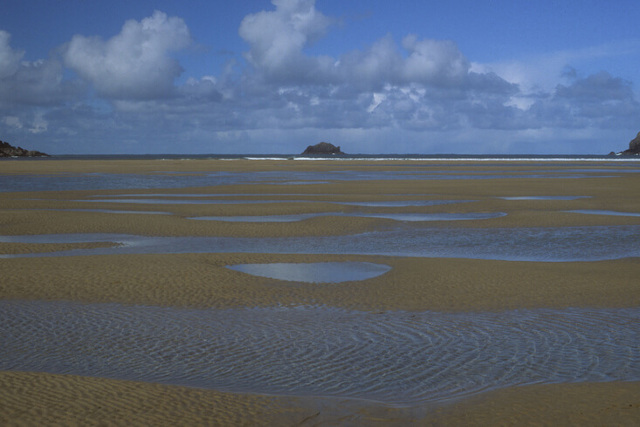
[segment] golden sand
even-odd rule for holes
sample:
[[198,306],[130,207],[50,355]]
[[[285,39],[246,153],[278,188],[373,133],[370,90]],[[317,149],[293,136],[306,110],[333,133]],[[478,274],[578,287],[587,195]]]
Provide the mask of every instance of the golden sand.
[[372,402],[342,399],[272,396],[232,393],[157,384],[77,376],[27,372],[0,372],[0,425],[7,426],[54,425],[191,426],[203,425],[222,426],[356,425],[371,426],[413,426],[431,425],[454,426],[519,426],[523,425],[584,426],[636,426],[640,415],[640,383],[632,382],[543,385],[510,388],[486,393],[457,402],[438,406],[393,406]]
[[110,247],[117,245],[116,243],[110,242],[69,243],[62,244],[54,243],[37,244],[19,243],[10,243],[0,242],[0,254],[14,255],[19,254],[30,254],[46,252],[50,252],[65,251],[81,249],[90,249]]
[[[392,257],[277,254],[172,254],[164,255],[125,255],[0,259],[0,299],[65,300],[190,307],[230,307],[317,304],[363,310],[497,311],[521,308],[555,307],[636,307],[640,306],[640,263],[637,258],[594,262],[548,263]],[[246,236],[251,237],[340,235],[368,231],[394,224],[392,220],[341,216],[323,216],[294,223],[229,223],[188,219],[195,216],[221,215],[274,215],[355,211],[360,209],[331,202],[406,200],[473,200],[467,203],[403,208],[375,208],[380,212],[460,213],[475,212],[505,212],[508,216],[484,220],[428,223],[433,227],[539,227],[640,224],[639,217],[584,215],[565,211],[587,209],[640,213],[640,173],[619,174],[587,171],[588,178],[523,178],[467,180],[420,180],[339,182],[290,186],[262,184],[231,185],[180,189],[0,193],[0,235],[67,233],[120,233],[156,236]],[[438,407],[394,407],[372,402],[237,394],[145,383],[33,373],[0,372],[0,424],[17,425],[51,424],[192,425],[280,425],[313,424],[398,425],[434,423],[438,425],[637,425],[640,420],[640,383],[535,385],[489,392]],[[337,171],[349,169],[413,172],[444,171],[470,173],[496,170],[511,175],[538,173],[561,176],[586,167],[606,169],[606,164],[545,165],[515,164],[491,166],[433,162],[336,162],[180,160],[160,161],[74,161],[36,160],[2,162],[1,174],[41,174],[55,176],[86,173],[193,173],[259,171]],[[283,262],[319,262],[342,260],[376,262],[394,267],[386,274],[366,281],[313,285],[256,277],[224,268],[229,264]],[[191,193],[206,201],[213,194],[229,194],[229,198],[287,200],[283,203],[220,205],[100,203],[90,200],[107,195]],[[45,252],[112,245],[104,242],[75,244],[0,243],[0,255]],[[508,196],[588,196],[577,200],[503,200]],[[106,209],[143,212],[164,212],[168,215],[88,212],[76,209]]]
[[[467,311],[551,307],[637,307],[640,303],[640,264],[634,259],[580,263],[542,263],[448,259],[322,255],[238,254],[164,254],[160,255],[124,255],[7,259],[0,259],[0,267],[4,274],[0,287],[0,294],[5,299],[72,300],[86,302],[117,302],[131,304],[196,307],[230,307],[319,304],[361,310],[406,310]],[[327,262],[332,261],[364,261],[390,265],[392,270],[381,276],[363,281],[317,285],[263,278],[227,269],[227,265],[254,263],[289,262]]]
[[595,383],[536,385],[503,389],[476,396],[452,405],[441,408],[433,412],[428,419],[430,425],[468,426],[521,426],[525,425],[550,426],[637,426],[640,419],[640,382],[613,382],[609,383]]

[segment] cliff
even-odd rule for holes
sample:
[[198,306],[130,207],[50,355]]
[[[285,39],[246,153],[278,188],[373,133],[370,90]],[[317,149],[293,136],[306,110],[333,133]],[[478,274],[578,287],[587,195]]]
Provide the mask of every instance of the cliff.
[[630,141],[629,145],[629,149],[625,150],[620,154],[627,155],[640,155],[640,131],[633,140]]
[[48,154],[44,153],[38,151],[26,150],[20,147],[15,147],[10,144],[6,142],[0,141],[0,157],[31,157],[48,156]]

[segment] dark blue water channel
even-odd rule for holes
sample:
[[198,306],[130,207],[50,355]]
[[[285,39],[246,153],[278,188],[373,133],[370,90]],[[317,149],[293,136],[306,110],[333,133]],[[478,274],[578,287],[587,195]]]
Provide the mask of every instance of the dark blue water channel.
[[[545,171],[517,173],[506,173],[499,171],[470,172],[426,170],[424,172],[392,171],[343,170],[345,171],[313,172],[296,171],[244,172],[207,172],[179,173],[161,172],[149,174],[116,174],[98,173],[59,175],[0,175],[0,192],[13,191],[48,191],[126,189],[161,189],[243,184],[263,184],[267,183],[299,185],[304,184],[315,184],[339,181],[372,180],[436,180],[481,179],[536,178],[584,178],[590,176],[582,172],[571,172]],[[618,173],[615,169],[612,174]]]
[[486,259],[520,261],[538,261],[561,262],[608,260],[640,256],[640,225],[539,228],[435,228],[400,225],[390,229],[343,236],[276,237],[271,238],[201,237],[161,237],[109,234],[73,234],[21,236],[0,236],[0,242],[48,243],[101,242],[118,242],[118,246],[106,248],[83,249],[46,253],[7,255],[1,257],[24,257],[159,253],[253,253],[348,254]]

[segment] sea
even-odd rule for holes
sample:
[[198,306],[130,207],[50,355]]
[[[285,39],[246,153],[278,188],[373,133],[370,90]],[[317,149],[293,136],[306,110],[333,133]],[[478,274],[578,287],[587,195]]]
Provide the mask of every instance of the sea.
[[20,157],[0,158],[0,161],[39,161],[62,160],[236,160],[240,159],[253,160],[294,160],[307,161],[320,160],[325,161],[329,160],[342,161],[357,160],[380,161],[391,161],[395,160],[406,161],[416,160],[439,161],[512,161],[539,162],[552,161],[569,162],[580,161],[633,162],[640,161],[640,156],[621,155],[613,154],[607,155],[585,154],[480,154],[359,154],[321,155],[281,154],[177,154],[88,154],[78,155],[64,154],[47,157],[38,157],[30,158]]

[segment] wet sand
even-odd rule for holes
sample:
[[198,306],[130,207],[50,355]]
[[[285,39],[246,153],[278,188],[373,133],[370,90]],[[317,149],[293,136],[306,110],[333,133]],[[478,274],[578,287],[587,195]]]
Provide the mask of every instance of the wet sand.
[[227,393],[219,391],[99,378],[26,372],[0,372],[0,423],[7,426],[30,425],[120,425],[143,426],[245,425],[258,426],[289,425],[376,425],[384,426],[427,425],[485,426],[490,425],[602,425],[635,426],[640,416],[640,383],[615,383],[538,385],[505,389],[474,396],[464,400],[429,408],[393,406],[379,403],[344,399],[275,396]]
[[[63,300],[189,307],[233,307],[323,305],[368,311],[391,310],[477,311],[551,307],[638,307],[640,303],[640,263],[637,258],[593,262],[547,263],[368,256],[245,254],[160,254],[1,259],[0,299]],[[423,207],[375,209],[386,212],[506,212],[507,216],[493,219],[429,223],[429,227],[542,227],[640,224],[640,218],[572,213],[566,210],[608,210],[640,213],[639,173],[586,172],[587,178],[517,178],[505,179],[340,181],[302,185],[243,184],[179,189],[158,189],[0,193],[0,235],[67,233],[119,233],[154,236],[198,236],[263,237],[341,235],[378,229],[395,223],[387,219],[352,217],[318,217],[295,223],[232,223],[190,220],[193,216],[222,215],[277,215],[337,211],[335,201],[440,200],[470,200],[474,202]],[[318,398],[257,396],[106,379],[3,371],[0,375],[0,423],[112,423],[165,424],[243,424],[247,425],[300,424],[405,424],[431,422],[446,425],[528,424],[636,424],[640,418],[640,391],[638,383],[615,383],[539,385],[493,391],[435,407],[393,407],[380,403]],[[361,168],[368,171],[501,171],[513,175],[529,173],[570,174],[576,169],[606,169],[606,163],[560,165],[461,165],[454,163],[405,162],[181,161],[3,161],[1,174],[49,174],[55,176],[85,173],[184,173],[270,171],[336,171]],[[224,268],[231,264],[279,262],[326,262],[342,260],[372,262],[392,266],[391,272],[365,281],[323,285],[301,284],[256,277]],[[206,201],[213,194],[228,194],[230,199],[290,200],[271,204],[108,204],[91,201],[92,197],[156,193],[191,193]],[[0,243],[0,254],[37,253],[108,244],[46,244]],[[588,196],[577,200],[503,200],[510,196]],[[108,209],[132,211],[164,211],[170,215],[87,212],[67,209]],[[341,211],[356,211],[358,207],[340,206]]]
[[[640,303],[639,265],[636,259],[579,263],[541,263],[455,259],[382,257],[372,256],[249,254],[151,254],[147,255],[124,255],[7,259],[0,259],[4,275],[0,288],[2,298],[19,299],[68,300],[97,303],[117,303],[187,307],[261,307],[279,305],[324,305],[368,311],[391,310],[475,311],[486,310],[498,311],[522,308],[611,307],[637,307]],[[361,261],[389,265],[392,270],[378,277],[362,281],[317,285],[264,278],[226,269],[227,265],[254,263],[291,262],[333,262],[338,261]]]

